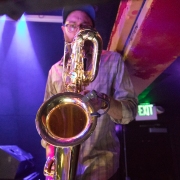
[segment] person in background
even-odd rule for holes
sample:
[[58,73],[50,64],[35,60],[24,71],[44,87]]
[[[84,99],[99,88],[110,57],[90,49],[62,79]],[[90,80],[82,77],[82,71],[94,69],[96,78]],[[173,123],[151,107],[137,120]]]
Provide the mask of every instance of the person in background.
[[[119,167],[120,143],[115,130],[116,124],[127,124],[135,118],[137,110],[137,98],[135,94],[133,86],[124,63],[120,54],[116,52],[112,52],[103,50],[101,55],[99,71],[95,80],[85,87],[81,94],[84,95],[93,90],[94,90],[98,93],[103,93],[108,97],[110,104],[109,110],[103,115],[98,118],[96,128],[90,137],[84,142],[81,145],[76,176],[76,180],[111,180],[120,179],[115,175]],[[63,20],[62,30],[64,34],[65,43],[71,43],[78,31],[84,28],[88,28],[95,29],[95,11],[92,5],[75,5],[77,6],[65,7],[62,12]],[[62,70],[63,58],[52,66],[49,72],[45,93],[45,101],[52,96],[58,93],[64,92],[64,86],[62,76]],[[88,44],[85,48],[85,53],[87,61],[86,64],[86,69],[91,65],[92,49],[88,48]],[[92,102],[96,110],[106,111],[107,110],[101,99]],[[42,144],[44,147],[48,146],[42,139]],[[70,45],[67,50],[71,52]]]

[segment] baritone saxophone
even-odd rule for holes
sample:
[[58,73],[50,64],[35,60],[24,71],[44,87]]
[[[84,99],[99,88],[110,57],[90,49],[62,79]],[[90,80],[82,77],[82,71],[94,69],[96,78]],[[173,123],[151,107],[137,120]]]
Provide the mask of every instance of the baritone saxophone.
[[[39,134],[44,141],[51,145],[55,147],[55,156],[47,159],[44,169],[45,176],[50,176],[57,180],[75,180],[76,169],[78,158],[79,149],[81,144],[91,135],[94,130],[96,126],[97,121],[97,117],[92,115],[94,109],[91,103],[82,101],[83,96],[79,94],[83,89],[86,86],[90,83],[96,78],[98,71],[100,61],[100,57],[102,50],[102,39],[98,32],[94,30],[90,29],[82,29],[77,34],[71,44],[72,52],[67,62],[64,57],[63,64],[63,77],[62,77],[65,89],[65,92],[57,94],[53,96],[41,105],[37,113],[36,118],[36,127]],[[84,59],[85,54],[83,46],[86,41],[90,41],[93,46],[91,68],[87,70],[84,69]],[[54,169],[51,168],[53,164]],[[65,58],[65,52],[64,55]]]

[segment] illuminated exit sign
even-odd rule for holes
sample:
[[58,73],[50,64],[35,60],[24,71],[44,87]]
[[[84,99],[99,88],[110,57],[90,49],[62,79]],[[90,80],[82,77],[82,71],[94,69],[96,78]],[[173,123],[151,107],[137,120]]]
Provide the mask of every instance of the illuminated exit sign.
[[154,105],[150,104],[142,104],[138,105],[138,111],[137,115],[135,119],[136,121],[151,120],[157,120],[157,114],[156,107]]

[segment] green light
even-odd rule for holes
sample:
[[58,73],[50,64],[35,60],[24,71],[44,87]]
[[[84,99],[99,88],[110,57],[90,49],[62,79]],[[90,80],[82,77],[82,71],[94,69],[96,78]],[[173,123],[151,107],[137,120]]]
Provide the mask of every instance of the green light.
[[141,104],[143,105],[138,105],[138,112],[139,116],[148,116],[153,115],[153,108],[152,110],[153,106],[152,104]]

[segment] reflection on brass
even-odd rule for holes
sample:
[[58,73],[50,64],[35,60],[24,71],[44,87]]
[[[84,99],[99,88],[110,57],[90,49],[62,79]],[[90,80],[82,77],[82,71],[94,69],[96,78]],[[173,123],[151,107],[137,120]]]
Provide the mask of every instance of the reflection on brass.
[[75,136],[82,132],[85,127],[87,121],[87,117],[86,114],[83,109],[79,105],[71,104],[64,104],[62,105],[57,107],[52,110],[48,116],[47,123],[48,121],[48,129],[52,135],[57,137],[58,138],[70,138]]

